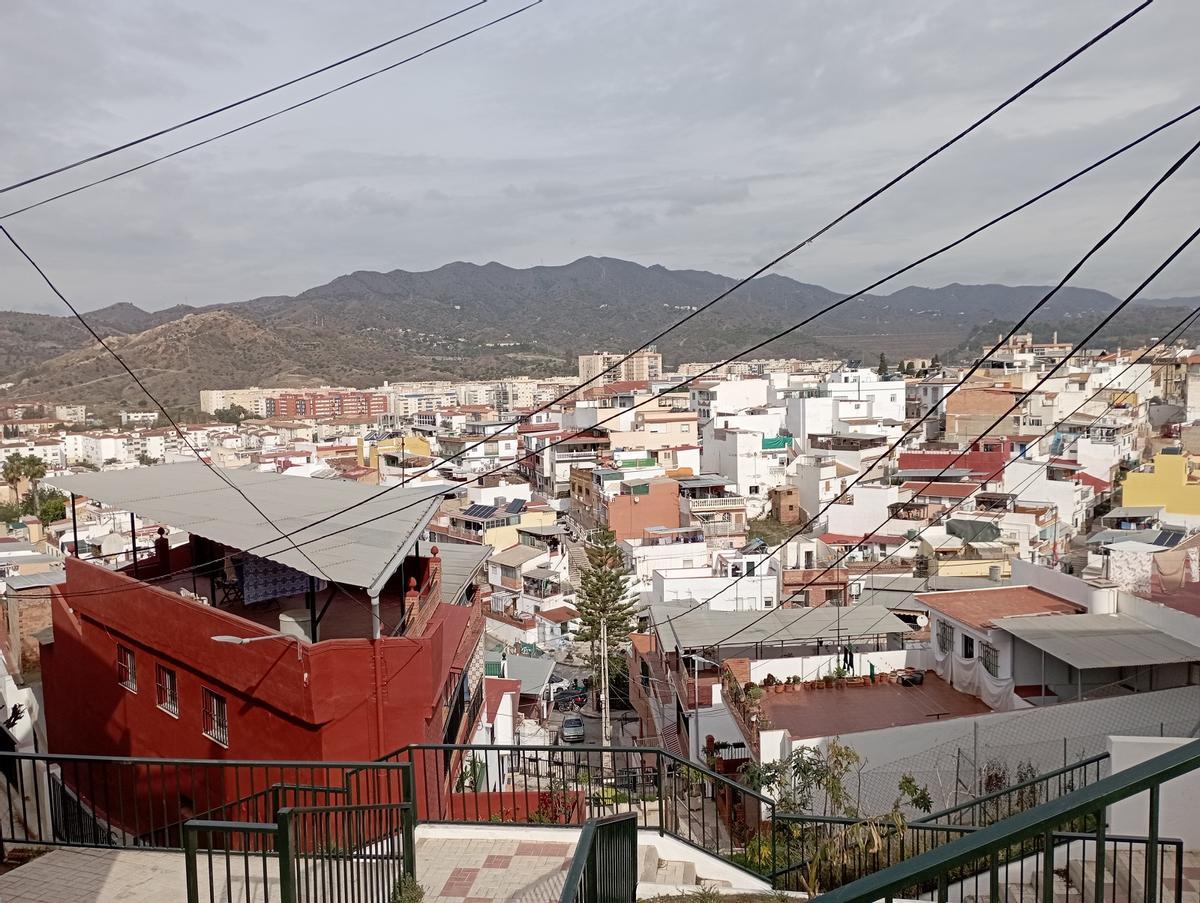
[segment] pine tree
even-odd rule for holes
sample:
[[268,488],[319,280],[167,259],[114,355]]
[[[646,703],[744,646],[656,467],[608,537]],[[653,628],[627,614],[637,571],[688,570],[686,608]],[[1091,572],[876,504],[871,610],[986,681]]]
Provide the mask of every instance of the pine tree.
[[881,377],[886,376],[889,372],[889,366],[885,354],[881,352],[877,369],[877,374]]
[[[598,530],[586,549],[589,566],[581,571],[577,599],[577,607],[581,616],[581,628],[576,641],[590,645],[590,663],[594,673],[598,670],[601,654],[611,655],[628,637],[634,626],[635,601],[627,593],[628,580],[626,566],[620,549],[616,544],[615,535],[610,529]],[[607,622],[608,649],[602,653],[599,648],[601,622]]]

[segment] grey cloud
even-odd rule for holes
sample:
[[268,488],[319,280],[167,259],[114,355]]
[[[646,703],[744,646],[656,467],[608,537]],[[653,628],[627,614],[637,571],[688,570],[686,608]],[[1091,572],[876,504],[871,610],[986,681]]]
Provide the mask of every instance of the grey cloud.
[[[7,222],[86,307],[127,300],[153,307],[294,292],[355,269],[426,269],[457,259],[525,266],[594,254],[741,275],[830,219],[1129,8],[1129,0],[989,0],[967,3],[950,0],[767,0],[754,4],[617,1],[604,4],[549,2],[503,25],[341,94],[221,142]],[[207,4],[17,0],[0,22],[0,78],[12,86],[0,126],[0,182],[13,180],[230,99],[434,18],[447,8],[427,0],[386,9],[362,0]],[[970,138],[793,258],[780,272],[848,291],[953,237],[1194,102],[1200,88],[1191,41],[1200,30],[1200,8],[1187,0],[1161,0]],[[908,282],[1050,282],[1198,132],[1200,116],[1008,225],[911,274]],[[1117,291],[1137,278],[1190,221],[1197,184],[1187,171],[1119,245],[1090,265],[1080,282]],[[512,8],[493,2],[459,21],[304,88],[327,87]],[[10,253],[0,250],[0,307],[55,309]],[[218,130],[207,123],[122,156],[132,164]],[[1200,293],[1196,267],[1183,261],[1163,277],[1158,294]],[[78,183],[70,174],[6,196],[2,210]],[[296,90],[221,119],[226,128],[303,96]]]

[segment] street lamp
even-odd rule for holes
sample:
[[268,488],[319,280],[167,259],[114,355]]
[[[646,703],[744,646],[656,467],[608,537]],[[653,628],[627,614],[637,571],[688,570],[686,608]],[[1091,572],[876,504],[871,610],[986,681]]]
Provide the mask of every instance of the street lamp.
[[691,732],[694,736],[694,757],[699,762],[700,754],[700,741],[699,692],[698,675],[700,661],[709,664],[720,669],[720,664],[697,654],[693,652],[692,656],[693,664],[693,684],[695,723]]
[[246,645],[261,641],[279,639],[296,641],[297,661],[302,660],[302,645],[300,637],[286,634],[275,634],[250,637],[242,637],[230,635],[215,635],[210,637],[211,641],[232,645]]

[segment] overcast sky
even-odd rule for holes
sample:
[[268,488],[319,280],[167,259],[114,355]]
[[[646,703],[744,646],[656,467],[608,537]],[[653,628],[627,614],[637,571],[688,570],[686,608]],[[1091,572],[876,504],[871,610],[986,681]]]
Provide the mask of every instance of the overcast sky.
[[[284,117],[87,192],[2,221],[84,309],[127,300],[149,308],[294,293],[354,270],[430,269],[455,259],[530,267],[599,254],[741,276],[848,206],[1135,5],[1134,0],[703,2],[548,0],[508,22]],[[213,107],[400,33],[467,3],[276,0],[182,3],[172,0],[10,0],[0,8],[0,78],[6,86],[0,116],[0,182],[9,183]],[[780,268],[783,274],[845,291],[854,288],[951,238],[1200,100],[1195,38],[1200,32],[1200,5],[1193,0],[1159,0],[1013,108]],[[1020,218],[895,284],[964,282],[1042,283],[1055,280],[1200,133],[1200,113]],[[105,161],[0,197],[0,213],[227,128],[409,54],[521,4],[491,0],[475,11],[327,75]],[[1200,212],[1199,155],[1077,283],[1117,292],[1132,285],[1190,230]],[[6,244],[0,248],[0,308],[63,312]],[[1154,295],[1200,294],[1200,252],[1183,257],[1153,288]]]

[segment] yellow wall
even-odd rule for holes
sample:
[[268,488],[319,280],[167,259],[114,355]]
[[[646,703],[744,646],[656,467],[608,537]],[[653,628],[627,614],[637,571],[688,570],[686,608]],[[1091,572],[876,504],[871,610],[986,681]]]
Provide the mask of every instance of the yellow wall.
[[1011,562],[1009,558],[999,559],[978,559],[956,558],[935,560],[931,558],[929,562],[929,573],[941,576],[968,577],[989,577],[991,568],[997,566],[1001,567],[1001,576],[1007,578],[1011,576]]
[[1121,505],[1126,507],[1163,506],[1170,513],[1200,515],[1200,483],[1187,483],[1189,458],[1185,455],[1160,454],[1153,459],[1154,472],[1132,472],[1127,475],[1123,484]]
[[[517,533],[518,525],[496,527],[486,530],[483,539],[484,544],[490,545],[497,551],[506,549],[517,544],[519,540]],[[524,511],[522,515],[519,527],[547,526],[556,523],[557,516],[555,511]]]
[[399,438],[382,440],[372,445],[369,452],[369,461],[364,454],[364,444],[362,439],[358,438],[359,458],[363,465],[378,470],[378,457],[380,453],[401,454],[403,445],[403,454],[432,457],[429,443],[426,438],[413,434]]

